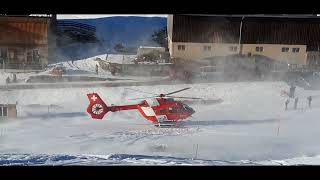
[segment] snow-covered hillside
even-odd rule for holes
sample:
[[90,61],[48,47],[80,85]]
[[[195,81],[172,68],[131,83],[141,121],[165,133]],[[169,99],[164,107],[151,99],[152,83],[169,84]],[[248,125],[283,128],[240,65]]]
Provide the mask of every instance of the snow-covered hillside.
[[119,43],[121,43],[127,48],[137,48],[140,46],[160,46],[152,40],[152,35],[154,32],[159,30],[167,25],[167,21],[166,17],[144,16],[110,16],[112,17],[97,18],[91,19],[93,18],[78,19],[80,18],[70,19],[58,19],[58,22],[74,22],[87,24],[96,27],[96,36],[99,42],[95,43],[73,43],[66,46],[61,47],[55,51],[58,58],[64,60],[72,58],[72,59],[81,58],[86,58],[98,55],[104,53],[114,53],[114,46]]
[[[134,59],[136,55],[109,54],[102,54],[96,56],[84,59],[63,61],[63,62],[49,64],[47,69],[42,72],[36,72],[24,73],[22,72],[18,73],[7,71],[0,70],[0,86],[6,84],[6,78],[9,77],[11,81],[13,78],[13,74],[16,74],[17,79],[17,83],[12,84],[26,84],[26,82],[31,76],[34,77],[38,76],[49,75],[54,67],[61,67],[65,68],[66,72],[63,76],[77,76],[96,77],[113,79],[117,79],[117,82],[120,82],[122,80],[127,81],[125,80],[136,81],[144,81],[162,78],[164,77],[152,77],[132,76],[120,75],[122,76],[116,75],[118,76],[111,75],[110,71],[101,68],[98,63],[97,58],[107,62],[116,63],[132,64]],[[99,74],[97,76],[95,70],[98,64],[98,70]],[[87,81],[86,83],[96,83],[93,81]]]
[[[191,86],[191,90],[181,92],[180,96],[194,96],[206,98],[223,98],[223,103],[214,105],[191,105],[197,112],[180,128],[156,128],[136,111],[129,111],[113,113],[108,113],[102,121],[92,120],[86,112],[86,108],[89,102],[86,93],[97,92],[108,105],[115,104],[128,104],[136,102],[127,99],[147,96],[138,92],[125,90],[124,87],[87,88],[43,89],[0,91],[0,99],[8,98],[18,101],[18,120],[5,121],[0,123],[1,134],[0,139],[0,162],[5,165],[13,163],[18,159],[35,159],[35,165],[38,159],[43,159],[42,164],[55,164],[54,157],[63,159],[59,163],[68,163],[70,159],[74,159],[71,164],[83,163],[80,157],[87,159],[87,164],[99,164],[99,160],[95,161],[84,155],[103,156],[100,163],[105,164],[109,163],[132,164],[140,164],[145,160],[146,164],[198,164],[202,161],[206,164],[219,164],[219,162],[245,164],[275,164],[280,160],[294,164],[310,164],[320,153],[320,146],[315,139],[319,134],[320,122],[318,116],[320,108],[320,99],[314,98],[311,110],[307,106],[305,96],[320,94],[320,91],[308,91],[298,88],[296,94],[301,97],[297,110],[293,110],[293,105],[290,101],[289,111],[284,111],[284,103],[286,99],[280,95],[281,90],[288,90],[288,85],[281,82],[240,82],[236,83],[214,83],[148,86],[130,87],[140,90],[155,93],[164,93]],[[122,154],[120,159],[113,161],[107,158],[111,154]],[[202,160],[197,162],[189,160],[193,158]],[[48,110],[47,105],[55,105]]]

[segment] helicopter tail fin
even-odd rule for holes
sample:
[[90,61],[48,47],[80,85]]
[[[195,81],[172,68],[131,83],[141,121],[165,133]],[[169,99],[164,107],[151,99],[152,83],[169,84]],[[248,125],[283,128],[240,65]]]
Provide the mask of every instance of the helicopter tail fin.
[[93,119],[103,119],[104,115],[109,112],[109,108],[105,103],[100,97],[97,93],[88,93],[87,96],[89,100],[90,103],[87,108],[87,112],[90,114]]

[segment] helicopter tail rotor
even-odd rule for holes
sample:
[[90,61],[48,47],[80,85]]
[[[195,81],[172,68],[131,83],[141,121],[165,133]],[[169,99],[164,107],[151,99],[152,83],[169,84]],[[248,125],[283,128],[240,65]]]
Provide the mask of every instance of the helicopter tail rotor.
[[87,112],[90,114],[93,119],[103,119],[104,115],[109,112],[109,108],[105,103],[100,97],[97,93],[91,93],[87,94],[90,103],[87,108]]

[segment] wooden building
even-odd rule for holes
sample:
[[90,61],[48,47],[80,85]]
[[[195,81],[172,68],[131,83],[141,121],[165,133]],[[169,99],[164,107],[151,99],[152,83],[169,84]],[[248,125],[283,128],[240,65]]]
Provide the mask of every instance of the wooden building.
[[284,63],[301,65],[312,64],[320,64],[319,54],[320,48],[320,18],[313,15],[302,16],[297,15],[293,16],[271,16],[237,15],[168,15],[168,41],[171,58],[181,58],[187,60],[191,60],[234,55],[238,54],[251,56],[252,55],[264,56],[270,59]]
[[0,16],[0,65],[1,69],[41,69],[48,64],[48,33],[49,27],[50,17],[24,16]]

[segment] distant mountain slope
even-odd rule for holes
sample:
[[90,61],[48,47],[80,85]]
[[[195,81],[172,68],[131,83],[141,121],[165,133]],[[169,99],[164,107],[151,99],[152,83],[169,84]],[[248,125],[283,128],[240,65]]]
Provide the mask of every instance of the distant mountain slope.
[[127,47],[151,46],[159,46],[154,42],[152,41],[151,36],[153,32],[161,28],[166,26],[167,22],[166,18],[160,17],[138,17],[134,16],[122,17],[123,16],[118,17],[112,17],[92,19],[79,19],[57,20],[60,21],[70,21],[82,23],[94,26],[96,27],[96,35],[100,43],[72,44],[66,47],[64,47],[58,50],[58,56],[63,59],[69,58],[75,59],[80,58],[84,58],[110,52],[112,52],[115,44],[119,43],[123,43]]

